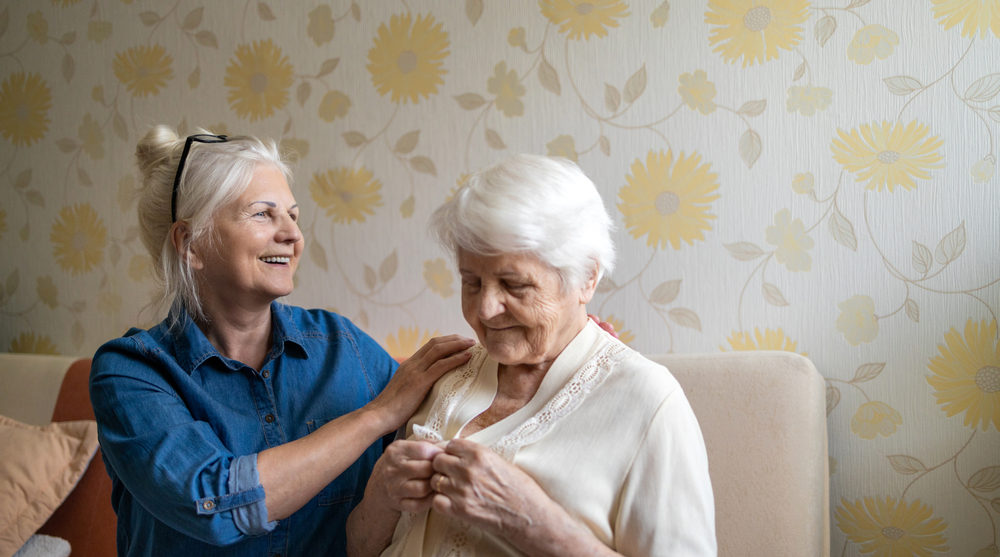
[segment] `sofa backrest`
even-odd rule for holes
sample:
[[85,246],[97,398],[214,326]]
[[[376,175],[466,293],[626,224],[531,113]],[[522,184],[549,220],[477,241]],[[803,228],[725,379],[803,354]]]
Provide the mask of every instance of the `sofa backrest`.
[[720,557],[829,556],[830,550],[827,429],[826,424],[825,382],[810,360],[796,353],[772,351],[745,351],[720,353],[655,355],[650,358],[666,366],[681,384],[699,421],[705,439],[715,499],[717,537]]

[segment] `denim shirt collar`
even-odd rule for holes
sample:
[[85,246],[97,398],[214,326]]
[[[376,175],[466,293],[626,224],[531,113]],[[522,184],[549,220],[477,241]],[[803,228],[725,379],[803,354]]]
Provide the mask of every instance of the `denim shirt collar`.
[[[217,358],[235,372],[246,365],[241,362],[230,359],[222,355],[210,342],[185,309],[175,307],[171,312],[178,312],[177,332],[173,334],[176,350],[176,359],[179,365],[190,374],[202,364],[213,357]],[[272,331],[272,338],[266,361],[270,361],[281,356],[288,346],[290,355],[308,359],[303,333],[291,317],[290,312],[286,306],[275,301],[271,303]]]

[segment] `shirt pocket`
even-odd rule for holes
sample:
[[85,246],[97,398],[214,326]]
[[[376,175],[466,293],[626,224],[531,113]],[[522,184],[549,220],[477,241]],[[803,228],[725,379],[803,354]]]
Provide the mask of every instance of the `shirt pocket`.
[[[357,460],[329,484],[321,490],[318,496],[318,505],[325,506],[351,504],[354,499],[362,495],[364,487],[364,482],[359,482],[360,468],[359,462]],[[322,419],[308,420],[306,424],[309,434],[336,418],[326,418]]]

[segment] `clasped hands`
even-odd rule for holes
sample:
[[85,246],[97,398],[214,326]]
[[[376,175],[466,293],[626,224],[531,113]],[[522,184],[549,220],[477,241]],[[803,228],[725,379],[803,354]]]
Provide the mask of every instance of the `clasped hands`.
[[391,444],[376,465],[369,486],[378,486],[378,497],[392,509],[402,512],[421,512],[429,509],[498,534],[509,534],[531,526],[535,519],[532,515],[552,501],[538,484],[527,474],[486,447],[465,439],[456,439],[449,442],[436,444],[425,441],[399,440]]

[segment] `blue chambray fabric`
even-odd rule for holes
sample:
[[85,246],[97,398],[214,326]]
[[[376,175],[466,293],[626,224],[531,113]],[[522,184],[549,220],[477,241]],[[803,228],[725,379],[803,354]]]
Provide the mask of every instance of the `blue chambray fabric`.
[[374,340],[342,316],[322,310],[307,310],[274,302],[272,306],[272,346],[260,371],[222,356],[186,314],[180,314],[181,328],[171,332],[166,321],[149,330],[134,329],[102,346],[94,356],[90,384],[104,461],[112,482],[112,504],[118,516],[118,551],[121,556],[253,556],[344,555],[346,518],[361,497],[373,465],[393,436],[374,443],[353,465],[291,517],[269,524],[256,468],[256,455],[262,450],[303,437],[329,421],[366,405],[384,388],[398,365]]

